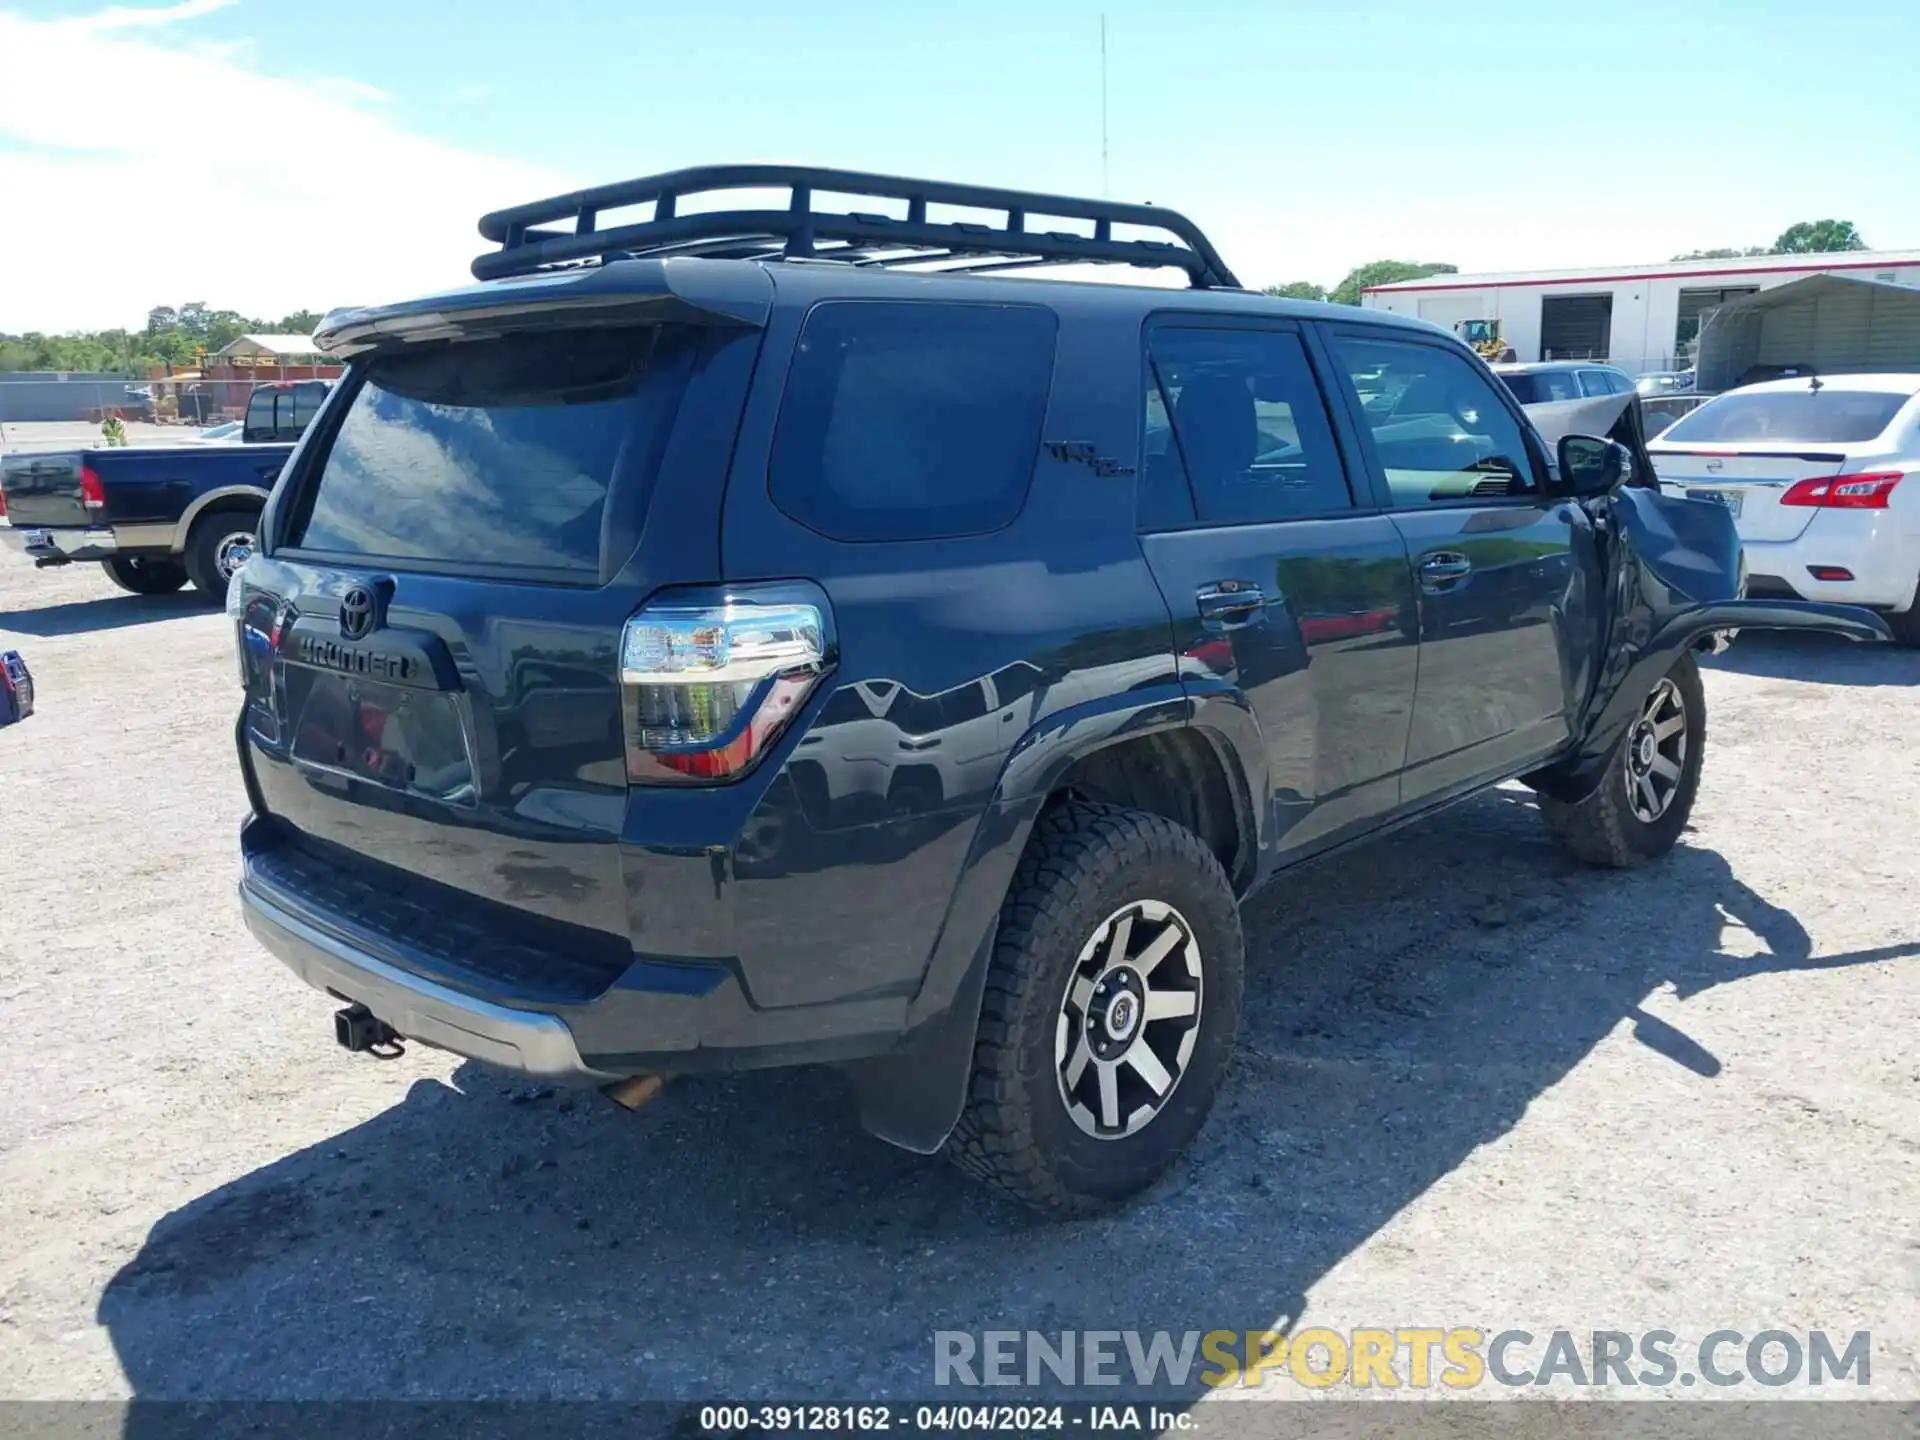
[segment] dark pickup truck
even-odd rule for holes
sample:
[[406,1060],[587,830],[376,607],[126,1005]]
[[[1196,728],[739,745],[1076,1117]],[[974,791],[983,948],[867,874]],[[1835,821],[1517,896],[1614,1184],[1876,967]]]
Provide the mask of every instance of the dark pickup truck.
[[223,600],[229,578],[252,552],[260,509],[299,437],[325,397],[330,381],[314,380],[260,385],[252,393],[240,444],[179,445],[147,448],[107,447],[65,452],[22,452],[0,456],[0,540],[46,567],[96,560],[120,588],[142,595],[172,594],[191,582],[211,602]]

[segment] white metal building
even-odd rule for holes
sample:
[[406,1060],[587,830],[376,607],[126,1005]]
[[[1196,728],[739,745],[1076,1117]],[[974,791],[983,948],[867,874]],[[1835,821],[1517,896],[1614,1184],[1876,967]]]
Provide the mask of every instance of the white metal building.
[[1817,274],[1920,288],[1920,250],[1681,261],[1604,269],[1442,275],[1372,288],[1362,295],[1363,306],[1426,319],[1450,329],[1461,319],[1498,319],[1503,337],[1522,361],[1558,359],[1603,359],[1633,374],[1686,367],[1704,314],[1728,302]]

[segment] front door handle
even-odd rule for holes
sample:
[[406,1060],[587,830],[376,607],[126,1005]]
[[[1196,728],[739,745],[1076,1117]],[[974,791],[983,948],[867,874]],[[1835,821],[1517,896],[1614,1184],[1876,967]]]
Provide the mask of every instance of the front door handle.
[[1419,565],[1419,571],[1422,582],[1426,584],[1438,584],[1463,579],[1470,574],[1473,565],[1466,555],[1457,552],[1435,551],[1424,556]]
[[1220,629],[1236,628],[1251,623],[1265,606],[1266,598],[1260,589],[1249,582],[1225,581],[1201,587],[1196,593],[1196,604],[1201,617],[1210,627]]

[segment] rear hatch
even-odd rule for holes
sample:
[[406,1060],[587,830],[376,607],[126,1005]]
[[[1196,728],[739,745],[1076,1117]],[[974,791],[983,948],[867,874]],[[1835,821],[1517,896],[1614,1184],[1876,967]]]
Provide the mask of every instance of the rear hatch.
[[1743,542],[1786,542],[1799,538],[1818,512],[1814,506],[1780,504],[1794,482],[1860,470],[1883,451],[1882,437],[1910,396],[1894,390],[1847,390],[1837,381],[1820,386],[1746,391],[1721,396],[1676,422],[1647,447],[1666,492],[1723,504],[1732,510]]
[[1792,484],[1802,479],[1835,475],[1851,468],[1849,455],[1837,450],[1783,451],[1761,445],[1666,449],[1656,442],[1649,447],[1660,481],[1668,493],[1725,504],[1733,512],[1739,534],[1744,541],[1781,542],[1797,539],[1817,512],[1810,506],[1783,506],[1779,501]]
[[607,984],[631,958],[619,845],[628,796],[617,656],[623,624],[655,587],[717,580],[720,495],[757,337],[740,326],[650,320],[634,311],[605,323],[540,329],[536,319],[436,321],[436,338],[363,355],[269,506],[270,547],[243,576],[241,650],[247,688],[246,747],[256,806],[282,855],[254,858],[310,902],[408,934],[449,921],[568,957],[573,968],[534,998],[565,999]]
[[4,520],[17,527],[84,527],[94,522],[84,503],[80,484],[84,457],[78,452],[54,453],[24,452],[0,457],[0,496],[4,497]]

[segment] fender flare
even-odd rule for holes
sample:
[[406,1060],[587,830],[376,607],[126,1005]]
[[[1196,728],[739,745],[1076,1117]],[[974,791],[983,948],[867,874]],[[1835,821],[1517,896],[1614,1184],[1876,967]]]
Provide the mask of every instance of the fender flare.
[[1817,630],[1861,643],[1890,640],[1890,630],[1882,617],[1861,607],[1813,602],[1738,599],[1693,606],[1669,617],[1628,662],[1618,667],[1603,701],[1597,697],[1579,743],[1565,759],[1524,778],[1534,789],[1557,800],[1579,803],[1598,787],[1622,737],[1631,729],[1640,704],[1658,680],[1707,634],[1732,630]]
[[203,512],[225,501],[240,498],[256,501],[263,510],[270,491],[259,487],[248,485],[230,485],[216,488],[190,502],[175,525],[171,545],[172,551],[177,554],[185,549],[193,524]]
[[[1176,681],[1060,710],[1032,726],[1010,750],[992,798],[981,815],[918,992],[908,1006],[907,1026],[901,1045],[886,1055],[852,1062],[844,1067],[865,1129],[880,1138],[916,1153],[931,1154],[941,1147],[964,1107],[980,1010],[1001,907],[1033,827],[1053,789],[1074,763],[1100,750],[1147,734],[1198,727],[1219,750],[1231,783],[1247,788],[1235,803],[1249,803],[1264,790],[1248,782],[1247,768],[1264,777],[1263,749],[1249,708],[1225,695],[1191,695]],[[1255,803],[1253,845],[1263,838],[1265,821]]]

